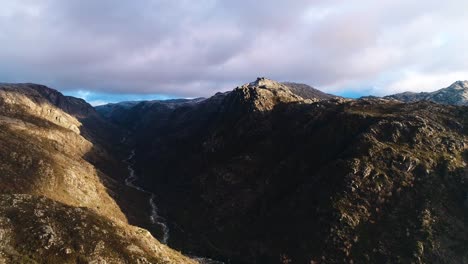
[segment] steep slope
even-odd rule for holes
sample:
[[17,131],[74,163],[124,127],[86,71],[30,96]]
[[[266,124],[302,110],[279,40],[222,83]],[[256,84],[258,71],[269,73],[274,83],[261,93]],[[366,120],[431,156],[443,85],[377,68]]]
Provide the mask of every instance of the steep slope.
[[410,102],[421,101],[425,100],[443,104],[456,105],[468,105],[468,81],[457,81],[448,87],[432,92],[423,92],[419,93],[407,92],[386,96],[383,98],[390,99],[394,99],[405,102]]
[[147,230],[128,225],[122,222],[111,221],[86,207],[72,207],[44,197],[22,194],[14,194],[10,195],[2,194],[0,198],[0,263],[195,263],[180,254],[157,242]]
[[135,144],[135,169],[141,177],[139,183],[147,186],[156,194],[160,211],[167,221],[171,230],[170,245],[180,249],[237,263],[466,263],[468,238],[466,226],[468,222],[466,156],[468,110],[463,107],[443,106],[427,102],[408,104],[387,100],[353,100],[335,99],[319,101],[306,100],[295,94],[286,86],[270,80],[259,79],[226,93],[220,93],[199,103],[176,108],[166,114],[164,119],[137,124],[138,130],[132,133]]
[[54,90],[41,86],[28,84],[12,85],[0,85],[0,195],[0,223],[2,227],[0,231],[0,254],[7,262],[44,263],[74,263],[85,259],[97,261],[142,263],[146,260],[155,263],[190,263],[190,260],[162,245],[144,230],[128,225],[126,217],[112,196],[116,196],[107,186],[118,186],[119,182],[110,177],[93,165],[90,161],[107,159],[104,149],[93,144],[81,134],[81,130],[88,130],[90,134],[100,135],[99,131],[83,127],[82,123],[73,116],[63,111],[62,108],[84,120],[94,116],[96,121],[99,117],[84,101],[65,97]]
[[283,84],[289,87],[293,93],[294,93],[306,99],[320,99],[324,100],[329,99],[336,98],[337,96],[325,93],[310,86],[305,84],[290,82],[284,82]]
[[[67,113],[79,119],[87,117],[91,115],[95,115],[95,110],[92,106],[82,99],[69,96],[65,96],[56,90],[46,87],[46,86],[28,83],[24,84],[14,84],[15,88],[24,90],[33,88],[39,94],[53,105]],[[4,87],[8,85],[3,85]]]

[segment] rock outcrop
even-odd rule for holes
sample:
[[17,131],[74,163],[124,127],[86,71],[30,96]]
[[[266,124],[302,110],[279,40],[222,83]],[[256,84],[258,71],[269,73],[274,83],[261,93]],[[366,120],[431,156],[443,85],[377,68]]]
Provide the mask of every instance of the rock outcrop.
[[[223,104],[242,108],[242,110],[257,111],[268,111],[273,109],[277,104],[297,102],[303,102],[305,99],[291,91],[290,87],[275,81],[262,77],[253,82],[238,87],[228,94]],[[235,110],[241,110],[240,108]]]
[[2,194],[0,198],[0,263],[7,263],[148,263],[197,263],[161,244],[146,230],[108,219],[85,207],[72,207],[44,197],[22,194],[14,194],[10,195]]

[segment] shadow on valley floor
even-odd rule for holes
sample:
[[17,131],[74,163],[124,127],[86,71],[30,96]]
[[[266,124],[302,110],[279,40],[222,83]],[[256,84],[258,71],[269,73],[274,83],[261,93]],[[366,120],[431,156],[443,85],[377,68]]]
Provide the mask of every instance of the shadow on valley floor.
[[126,185],[125,181],[130,175],[128,168],[129,164],[127,159],[131,151],[129,144],[125,139],[128,132],[120,128],[106,122],[97,117],[94,117],[80,120],[83,124],[83,136],[93,143],[92,149],[85,155],[85,159],[96,167],[104,185],[108,188],[109,193],[116,201],[130,224],[142,227],[150,231],[159,239],[160,238],[158,230],[154,230],[150,220],[151,205],[149,204],[150,194],[135,189]]

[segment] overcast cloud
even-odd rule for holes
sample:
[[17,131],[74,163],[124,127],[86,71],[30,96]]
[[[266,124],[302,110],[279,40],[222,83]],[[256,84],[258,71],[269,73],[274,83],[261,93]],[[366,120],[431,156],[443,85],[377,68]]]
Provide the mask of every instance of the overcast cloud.
[[190,97],[210,95],[217,91],[230,89],[261,76],[283,81],[305,82],[327,92],[342,94],[368,94],[381,95],[404,91],[429,91],[444,87],[459,79],[468,79],[468,36],[465,32],[468,27],[468,1],[408,0],[377,1],[373,0],[345,1],[339,0],[279,1],[153,0],[124,1],[108,0],[0,0],[0,82],[33,82],[45,84],[65,92],[77,91],[99,93],[155,94]]

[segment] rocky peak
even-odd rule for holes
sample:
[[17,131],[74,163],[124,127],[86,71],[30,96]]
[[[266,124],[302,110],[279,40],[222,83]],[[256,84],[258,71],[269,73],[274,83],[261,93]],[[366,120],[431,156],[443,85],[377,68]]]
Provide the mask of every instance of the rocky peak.
[[423,99],[427,100],[445,104],[464,105],[468,104],[468,81],[457,81],[448,87],[428,94],[426,98]]
[[453,83],[453,84],[446,88],[440,89],[436,91],[432,92],[426,92],[416,93],[406,92],[392,95],[384,97],[385,98],[394,99],[405,102],[410,102],[421,101],[425,100],[443,104],[454,105],[468,105],[468,81],[457,81]]
[[250,83],[249,85],[251,86],[265,88],[277,88],[281,87],[282,84],[273,80],[263,77],[258,77],[255,81]]
[[459,80],[460,81],[457,81],[448,87],[449,88],[456,90],[463,90],[467,89],[468,91],[468,82],[467,80],[463,81]]
[[262,77],[256,79],[256,81],[245,84],[234,89],[226,98],[226,104],[239,106],[245,109],[246,106],[248,110],[257,111],[268,111],[273,109],[278,104],[282,103],[303,102],[309,101],[311,100],[306,100],[300,96],[293,93],[289,87],[281,83]]

